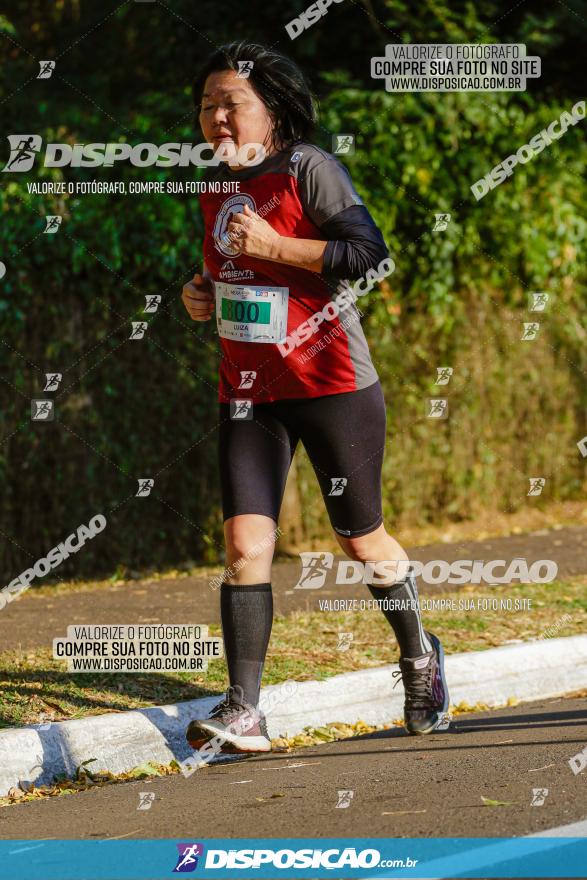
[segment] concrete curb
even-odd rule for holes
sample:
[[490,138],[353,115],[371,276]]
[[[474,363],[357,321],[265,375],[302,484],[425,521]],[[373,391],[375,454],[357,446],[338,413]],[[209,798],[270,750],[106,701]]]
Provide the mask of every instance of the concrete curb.
[[[197,711],[210,709],[219,699],[215,696],[187,702],[120,713],[111,713],[78,720],[0,731],[0,796],[4,796],[10,788],[25,780],[38,784],[50,784],[57,773],[71,777],[82,762],[95,758],[89,769],[97,771],[125,772],[148,761],[167,764],[174,758],[180,762],[192,754],[183,736],[188,723]],[[479,652],[455,654],[446,658],[446,673],[453,705],[463,701],[470,703],[503,704],[511,697],[526,701],[557,696],[587,687],[587,635],[504,646]],[[308,725],[317,726],[337,721],[351,723],[362,720],[370,724],[387,723],[403,715],[403,690],[390,675],[398,666],[389,666],[338,675],[323,681],[300,682],[285,688],[281,685],[263,688],[261,706],[271,707],[267,720],[270,736],[295,735]]]

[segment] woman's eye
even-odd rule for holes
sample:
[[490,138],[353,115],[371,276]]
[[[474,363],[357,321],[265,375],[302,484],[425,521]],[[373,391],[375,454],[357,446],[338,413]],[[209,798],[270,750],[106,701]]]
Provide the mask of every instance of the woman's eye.
[[202,109],[204,112],[209,111],[213,109],[213,106],[211,105],[206,105],[208,106],[203,106]]

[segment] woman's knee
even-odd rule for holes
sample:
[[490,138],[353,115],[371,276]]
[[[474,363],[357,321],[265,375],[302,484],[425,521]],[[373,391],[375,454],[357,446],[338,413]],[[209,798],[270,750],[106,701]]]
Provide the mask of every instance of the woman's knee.
[[225,538],[228,561],[233,562],[239,559],[246,560],[260,559],[272,561],[274,549],[276,524],[270,517],[254,514],[244,514],[232,517],[226,521],[224,526]]
[[381,542],[386,535],[384,526],[380,526],[378,529],[365,535],[350,537],[344,537],[337,534],[337,539],[341,547],[345,553],[351,560],[365,563],[372,561],[376,561],[380,558]]

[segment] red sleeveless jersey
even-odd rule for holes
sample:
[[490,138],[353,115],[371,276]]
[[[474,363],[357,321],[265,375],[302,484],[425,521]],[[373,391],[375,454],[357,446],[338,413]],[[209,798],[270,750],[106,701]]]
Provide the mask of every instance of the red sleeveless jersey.
[[[206,173],[204,180],[219,192],[207,191],[199,197],[205,228],[203,253],[206,267],[215,282],[254,288],[275,287],[288,289],[287,334],[291,334],[314,314],[321,311],[340,289],[317,273],[283,264],[240,255],[226,236],[228,223],[233,213],[242,212],[245,204],[258,213],[282,236],[306,239],[326,240],[319,226],[348,207],[362,204],[343,165],[326,152],[310,144],[301,143],[268,157],[259,165],[234,172],[224,163]],[[219,399],[223,402],[246,398],[258,403],[287,399],[309,398],[357,390],[373,384],[377,379],[360,322],[358,309],[353,305],[336,317],[323,321],[314,333],[285,357],[275,342],[255,342],[219,336],[222,352],[219,382]],[[232,193],[227,181],[240,181],[240,192]]]

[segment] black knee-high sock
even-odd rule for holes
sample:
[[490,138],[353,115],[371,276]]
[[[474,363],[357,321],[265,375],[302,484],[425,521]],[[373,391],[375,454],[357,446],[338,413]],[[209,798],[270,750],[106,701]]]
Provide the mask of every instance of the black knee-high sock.
[[418,603],[418,594],[415,575],[410,567],[404,581],[385,587],[377,587],[369,585],[370,592],[377,600],[384,600],[381,609],[394,631],[400,648],[400,657],[417,657],[432,650],[432,646],[424,630]]
[[258,704],[262,672],[272,626],[273,610],[273,597],[270,583],[250,585],[231,585],[223,582],[220,595],[221,615],[225,652],[230,684],[243,687],[244,700],[254,706]]

